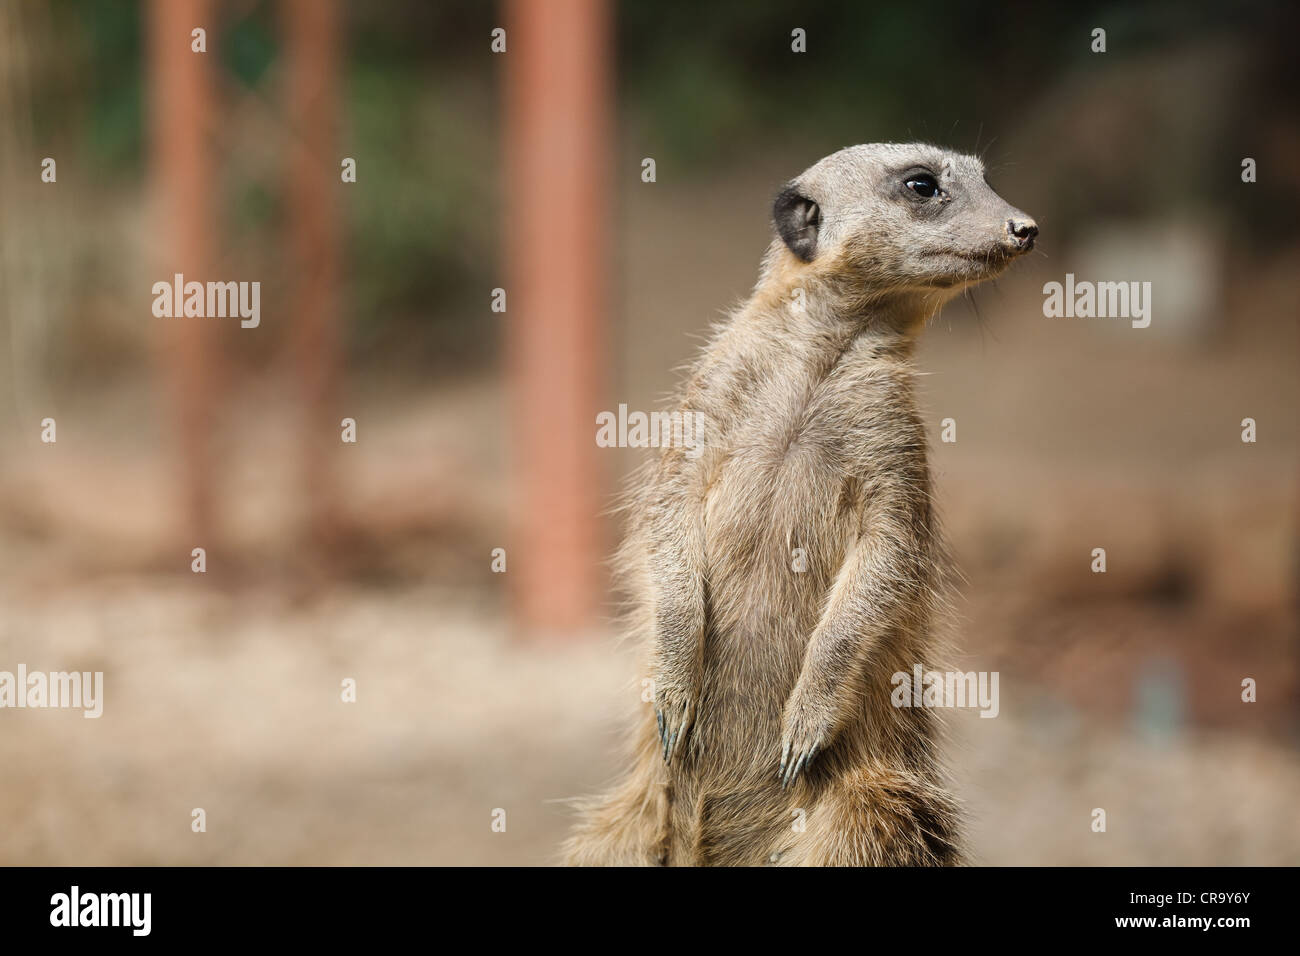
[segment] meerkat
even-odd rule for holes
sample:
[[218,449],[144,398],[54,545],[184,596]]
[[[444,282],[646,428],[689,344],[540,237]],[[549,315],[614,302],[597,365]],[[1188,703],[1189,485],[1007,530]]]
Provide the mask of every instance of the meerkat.
[[826,157],[787,184],[774,201],[775,237],[750,298],[717,328],[692,370],[677,408],[703,424],[697,448],[669,447],[634,485],[629,530],[616,562],[631,602],[627,627],[640,644],[654,699],[634,728],[632,769],[608,795],[580,803],[581,818],[565,847],[566,862],[580,865],[948,865],[964,862],[958,804],[946,788],[934,710],[892,706],[893,674],[940,665],[942,649],[935,624],[945,600],[946,558],[931,498],[926,432],[914,395],[913,349],[926,321],[963,288],[993,277],[1034,246],[1037,224],[992,191],[980,160],[926,144],[852,146]]

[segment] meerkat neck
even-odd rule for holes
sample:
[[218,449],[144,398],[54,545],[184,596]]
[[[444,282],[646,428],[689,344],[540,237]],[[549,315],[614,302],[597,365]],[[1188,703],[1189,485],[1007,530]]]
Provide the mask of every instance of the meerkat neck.
[[897,336],[910,352],[928,321],[936,314],[948,297],[938,295],[932,291],[902,290],[891,290],[883,292],[869,293],[861,298],[850,296],[844,299],[845,307],[863,327],[864,331]]
[[843,329],[884,338],[898,338],[900,347],[910,353],[916,338],[929,320],[959,289],[916,288],[878,285],[861,276],[825,275],[813,265],[800,264],[778,241],[768,251],[749,311],[766,314],[777,313],[787,315],[791,330],[803,327],[818,333]]

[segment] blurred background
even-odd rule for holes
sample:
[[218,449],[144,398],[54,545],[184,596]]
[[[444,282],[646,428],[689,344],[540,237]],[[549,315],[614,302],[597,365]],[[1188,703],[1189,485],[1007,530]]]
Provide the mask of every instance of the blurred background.
[[[104,671],[104,711],[0,711],[0,862],[11,864],[548,864],[569,824],[564,799],[598,790],[618,771],[620,730],[643,704],[602,568],[620,533],[612,495],[651,450],[595,448],[596,412],[661,408],[709,326],[748,294],[770,236],[770,203],[783,181],[845,144],[922,139],[982,155],[995,190],[1038,219],[1041,253],[946,309],[926,333],[918,358],[940,508],[965,577],[953,633],[963,669],[1001,672],[999,718],[953,713],[950,764],[971,821],[972,857],[985,864],[1300,864],[1300,681],[1297,410],[1300,147],[1292,3],[930,3],[921,8],[840,3],[458,2],[15,0],[0,13],[0,670]],[[151,284],[181,270],[191,279],[261,281],[261,324],[153,317]],[[1153,321],[1044,318],[1042,285],[1082,279],[1152,281]],[[957,442],[939,442],[942,419],[956,419]],[[1092,809],[1107,810],[1107,833],[1091,832]],[[1243,678],[1258,682],[1258,702],[1241,702]],[[1090,572],[1096,547],[1107,549],[1107,573]],[[193,547],[206,549],[206,573],[191,571]],[[206,53],[191,51],[193,28],[206,29]],[[1258,182],[1242,182],[1243,159],[1257,161]],[[1242,419],[1257,422],[1257,442],[1242,443]],[[41,442],[44,418],[56,419],[57,442]],[[41,181],[43,158],[57,160],[56,182]]]

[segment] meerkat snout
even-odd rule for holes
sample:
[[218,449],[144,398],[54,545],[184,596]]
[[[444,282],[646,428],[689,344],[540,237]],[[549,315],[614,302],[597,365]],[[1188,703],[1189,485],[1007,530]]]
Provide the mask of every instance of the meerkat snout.
[[1032,219],[1022,214],[1020,218],[1012,218],[1007,220],[1006,227],[1008,238],[1015,250],[1021,253],[1032,250],[1038,231],[1037,223]]

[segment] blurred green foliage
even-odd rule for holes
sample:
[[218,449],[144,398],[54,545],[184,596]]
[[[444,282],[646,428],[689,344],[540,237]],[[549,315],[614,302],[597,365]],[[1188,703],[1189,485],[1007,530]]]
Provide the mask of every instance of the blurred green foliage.
[[[941,0],[923,4],[869,4],[848,0],[807,5],[767,0],[723,0],[709,4],[628,0],[616,6],[619,121],[635,135],[635,152],[699,175],[720,175],[742,167],[754,150],[781,148],[814,158],[849,143],[914,137],[978,151],[1031,115],[1050,114],[1052,92],[1065,90],[1086,103],[1092,27],[1108,28],[1107,70],[1173,51],[1235,47],[1252,63],[1254,93],[1229,112],[1206,117],[1192,101],[1173,118],[1161,99],[1152,99],[1150,123],[1170,142],[1198,142],[1201,153],[1173,161],[1134,142],[1115,143],[1114,152],[1134,149],[1131,172],[1099,174],[1072,146],[1040,158],[1055,167],[1062,219],[1108,205],[1114,215],[1135,215],[1181,201],[1190,178],[1238,166],[1263,118],[1293,109],[1295,4],[1250,0],[1230,5],[1206,2],[1052,4],[1019,0],[997,5]],[[499,62],[489,51],[489,32],[505,14],[484,0],[347,0],[342,155],[358,158],[359,183],[345,191],[349,330],[357,356],[396,350],[419,363],[484,355],[488,289],[499,283]],[[59,52],[43,70],[33,110],[38,140],[65,136],[84,152],[95,181],[130,189],[145,179],[147,105],[143,5],[133,0],[53,0],[49,12]],[[222,62],[220,96],[251,93],[275,104],[283,10],[271,0],[218,3],[209,45]],[[280,226],[280,182],[255,165],[223,178],[223,214],[233,236]],[[1270,200],[1265,189],[1242,196],[1228,175],[1220,201],[1259,230],[1294,231],[1293,206]],[[808,53],[791,53],[791,29],[807,30]],[[1153,91],[1134,87],[1117,91],[1139,106]],[[239,144],[213,140],[220,160]]]

